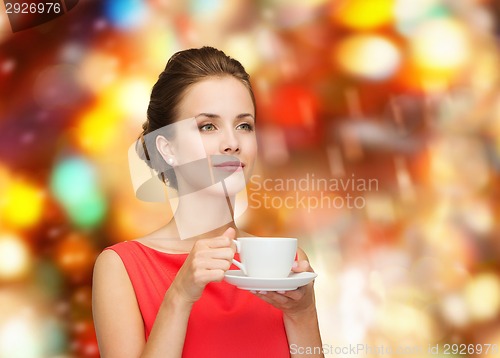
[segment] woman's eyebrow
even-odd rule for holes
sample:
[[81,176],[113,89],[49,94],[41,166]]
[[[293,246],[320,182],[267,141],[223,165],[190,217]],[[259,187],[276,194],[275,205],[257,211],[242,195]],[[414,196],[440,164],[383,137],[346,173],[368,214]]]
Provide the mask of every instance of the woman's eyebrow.
[[220,116],[216,114],[208,113],[200,113],[198,114],[193,118],[197,118],[202,116],[210,118],[220,118]]
[[237,115],[237,117],[235,118],[242,119],[240,118],[251,117],[253,120],[254,118],[254,116],[252,114],[248,113],[244,113]]
[[[197,117],[203,116],[209,118],[220,118],[220,116],[216,114],[210,113],[199,113],[193,118],[199,118]],[[238,114],[235,118],[239,119],[247,117],[252,117],[250,118],[254,119],[254,117],[252,114],[248,113],[240,113],[242,114]]]

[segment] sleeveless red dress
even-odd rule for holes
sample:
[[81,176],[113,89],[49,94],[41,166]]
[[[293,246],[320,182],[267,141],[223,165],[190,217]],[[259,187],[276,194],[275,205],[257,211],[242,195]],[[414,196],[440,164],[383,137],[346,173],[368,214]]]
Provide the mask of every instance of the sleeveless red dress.
[[[219,358],[290,357],[290,353],[281,311],[245,290],[241,290],[224,281],[208,283],[201,297],[193,306],[189,319],[182,357],[192,358]],[[106,248],[115,251],[123,262],[134,289],[138,304],[143,318],[146,341],[149,336],[165,293],[170,285],[189,254],[170,254],[158,251],[135,241],[125,241]],[[230,269],[239,269],[233,265]]]

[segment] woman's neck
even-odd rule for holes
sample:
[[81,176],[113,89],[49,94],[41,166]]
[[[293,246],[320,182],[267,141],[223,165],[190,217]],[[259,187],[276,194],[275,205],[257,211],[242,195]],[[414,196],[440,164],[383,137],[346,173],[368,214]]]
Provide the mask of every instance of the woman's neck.
[[236,229],[234,221],[234,208],[235,196],[228,197],[211,192],[207,189],[180,196],[178,199],[178,207],[174,214],[175,223],[180,239],[212,237],[221,235],[228,227],[232,227]]

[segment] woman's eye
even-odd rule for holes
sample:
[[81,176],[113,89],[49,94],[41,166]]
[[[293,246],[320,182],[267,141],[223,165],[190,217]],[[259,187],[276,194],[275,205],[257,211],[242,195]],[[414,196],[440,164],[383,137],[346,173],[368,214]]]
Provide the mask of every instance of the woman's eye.
[[201,125],[199,128],[200,131],[212,131],[216,129],[216,128],[212,123],[208,123],[208,124]]
[[239,125],[238,125],[237,129],[242,129],[246,131],[251,131],[253,130],[253,126],[251,124],[247,123],[243,123]]

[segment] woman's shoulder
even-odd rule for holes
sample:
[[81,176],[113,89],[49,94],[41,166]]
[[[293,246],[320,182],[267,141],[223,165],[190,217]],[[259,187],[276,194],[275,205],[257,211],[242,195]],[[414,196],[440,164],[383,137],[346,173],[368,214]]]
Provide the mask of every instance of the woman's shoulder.
[[135,249],[134,244],[130,241],[122,241],[109,246],[105,247],[97,257],[94,266],[94,275],[100,271],[104,272],[108,272],[112,274],[121,274],[126,272],[125,262],[127,257],[134,256]]
[[130,241],[122,241],[105,247],[97,257],[96,262],[96,266],[97,264],[106,265],[119,265],[122,261],[122,257],[133,249],[133,243],[131,246]]
[[[127,275],[126,270],[123,262],[119,254],[114,250],[108,249],[104,249],[98,256],[94,264],[93,278],[94,282],[97,281],[108,281],[109,279],[116,280],[114,279],[125,278]],[[116,244],[112,246],[120,245],[121,244]]]

